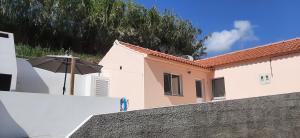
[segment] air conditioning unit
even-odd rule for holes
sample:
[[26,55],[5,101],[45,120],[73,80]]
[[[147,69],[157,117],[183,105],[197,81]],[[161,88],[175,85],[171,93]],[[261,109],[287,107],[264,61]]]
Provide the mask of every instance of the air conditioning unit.
[[92,79],[91,82],[92,80],[91,85],[91,95],[94,96],[108,96],[109,86],[109,81],[108,79],[97,76],[91,76]]
[[194,59],[191,55],[185,55],[181,56],[181,57],[191,61],[195,60]]

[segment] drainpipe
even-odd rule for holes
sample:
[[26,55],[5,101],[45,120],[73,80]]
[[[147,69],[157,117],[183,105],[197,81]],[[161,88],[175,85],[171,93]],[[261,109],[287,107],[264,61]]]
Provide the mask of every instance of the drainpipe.
[[271,75],[273,78],[273,74],[272,63],[272,58],[270,58],[269,61],[270,69]]
[[72,56],[71,61],[71,75],[70,90],[70,95],[74,95],[74,86],[75,74],[75,70],[76,58]]

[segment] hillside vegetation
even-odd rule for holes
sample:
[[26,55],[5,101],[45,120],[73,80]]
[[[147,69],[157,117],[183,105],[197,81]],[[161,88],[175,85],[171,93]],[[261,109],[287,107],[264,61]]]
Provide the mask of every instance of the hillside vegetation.
[[[16,56],[19,58],[29,59],[43,56],[52,55],[64,55],[66,50],[62,48],[63,49],[57,50],[52,50],[49,48],[43,48],[38,46],[36,47],[32,47],[27,45],[21,44],[16,44]],[[102,55],[95,55],[72,52],[71,50],[70,54],[73,56],[78,57],[83,60],[88,61],[93,63],[98,64],[102,57]]]
[[198,57],[204,54],[205,49],[202,44],[203,40],[198,38],[201,33],[201,30],[192,25],[188,20],[184,20],[175,15],[171,12],[167,10],[161,13],[154,7],[147,9],[131,0],[42,0],[0,0],[0,30],[14,33],[16,43],[21,43],[31,47],[39,47],[36,49],[47,48],[58,51],[69,48],[75,52],[96,55],[98,54],[103,55],[108,51],[116,39],[148,48],[175,55],[191,55]]

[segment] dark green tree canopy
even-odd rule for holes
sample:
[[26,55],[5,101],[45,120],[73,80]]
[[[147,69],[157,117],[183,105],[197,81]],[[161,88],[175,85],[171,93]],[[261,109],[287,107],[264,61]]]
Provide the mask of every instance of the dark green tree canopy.
[[195,57],[199,57],[205,53],[205,49],[203,45],[203,40],[199,40],[198,37],[201,33],[201,30],[193,26],[188,20],[184,20],[175,16],[172,12],[168,11],[161,13],[155,8],[147,9],[131,1],[115,0],[0,0],[0,30],[14,33],[16,42],[25,43],[34,46],[39,45],[45,47],[49,47],[53,49],[64,48],[86,53],[106,53],[110,48],[116,39],[148,48],[175,55],[192,55]]

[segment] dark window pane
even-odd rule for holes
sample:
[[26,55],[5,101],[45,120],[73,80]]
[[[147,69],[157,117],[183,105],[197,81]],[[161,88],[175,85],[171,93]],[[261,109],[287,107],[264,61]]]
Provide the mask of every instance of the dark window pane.
[[0,91],[10,91],[11,81],[12,75],[8,74],[0,74]]
[[201,81],[196,81],[196,95],[198,98],[202,98],[202,85]]
[[180,88],[180,77],[177,75],[172,75],[172,89],[173,95],[181,95]]
[[167,73],[164,73],[164,93],[167,95],[171,95],[171,74]]
[[218,78],[220,79],[215,79],[212,81],[213,89],[213,93],[214,97],[224,97],[225,95],[225,87],[224,78]]
[[4,33],[0,33],[0,37],[7,38],[9,38],[9,35]]

